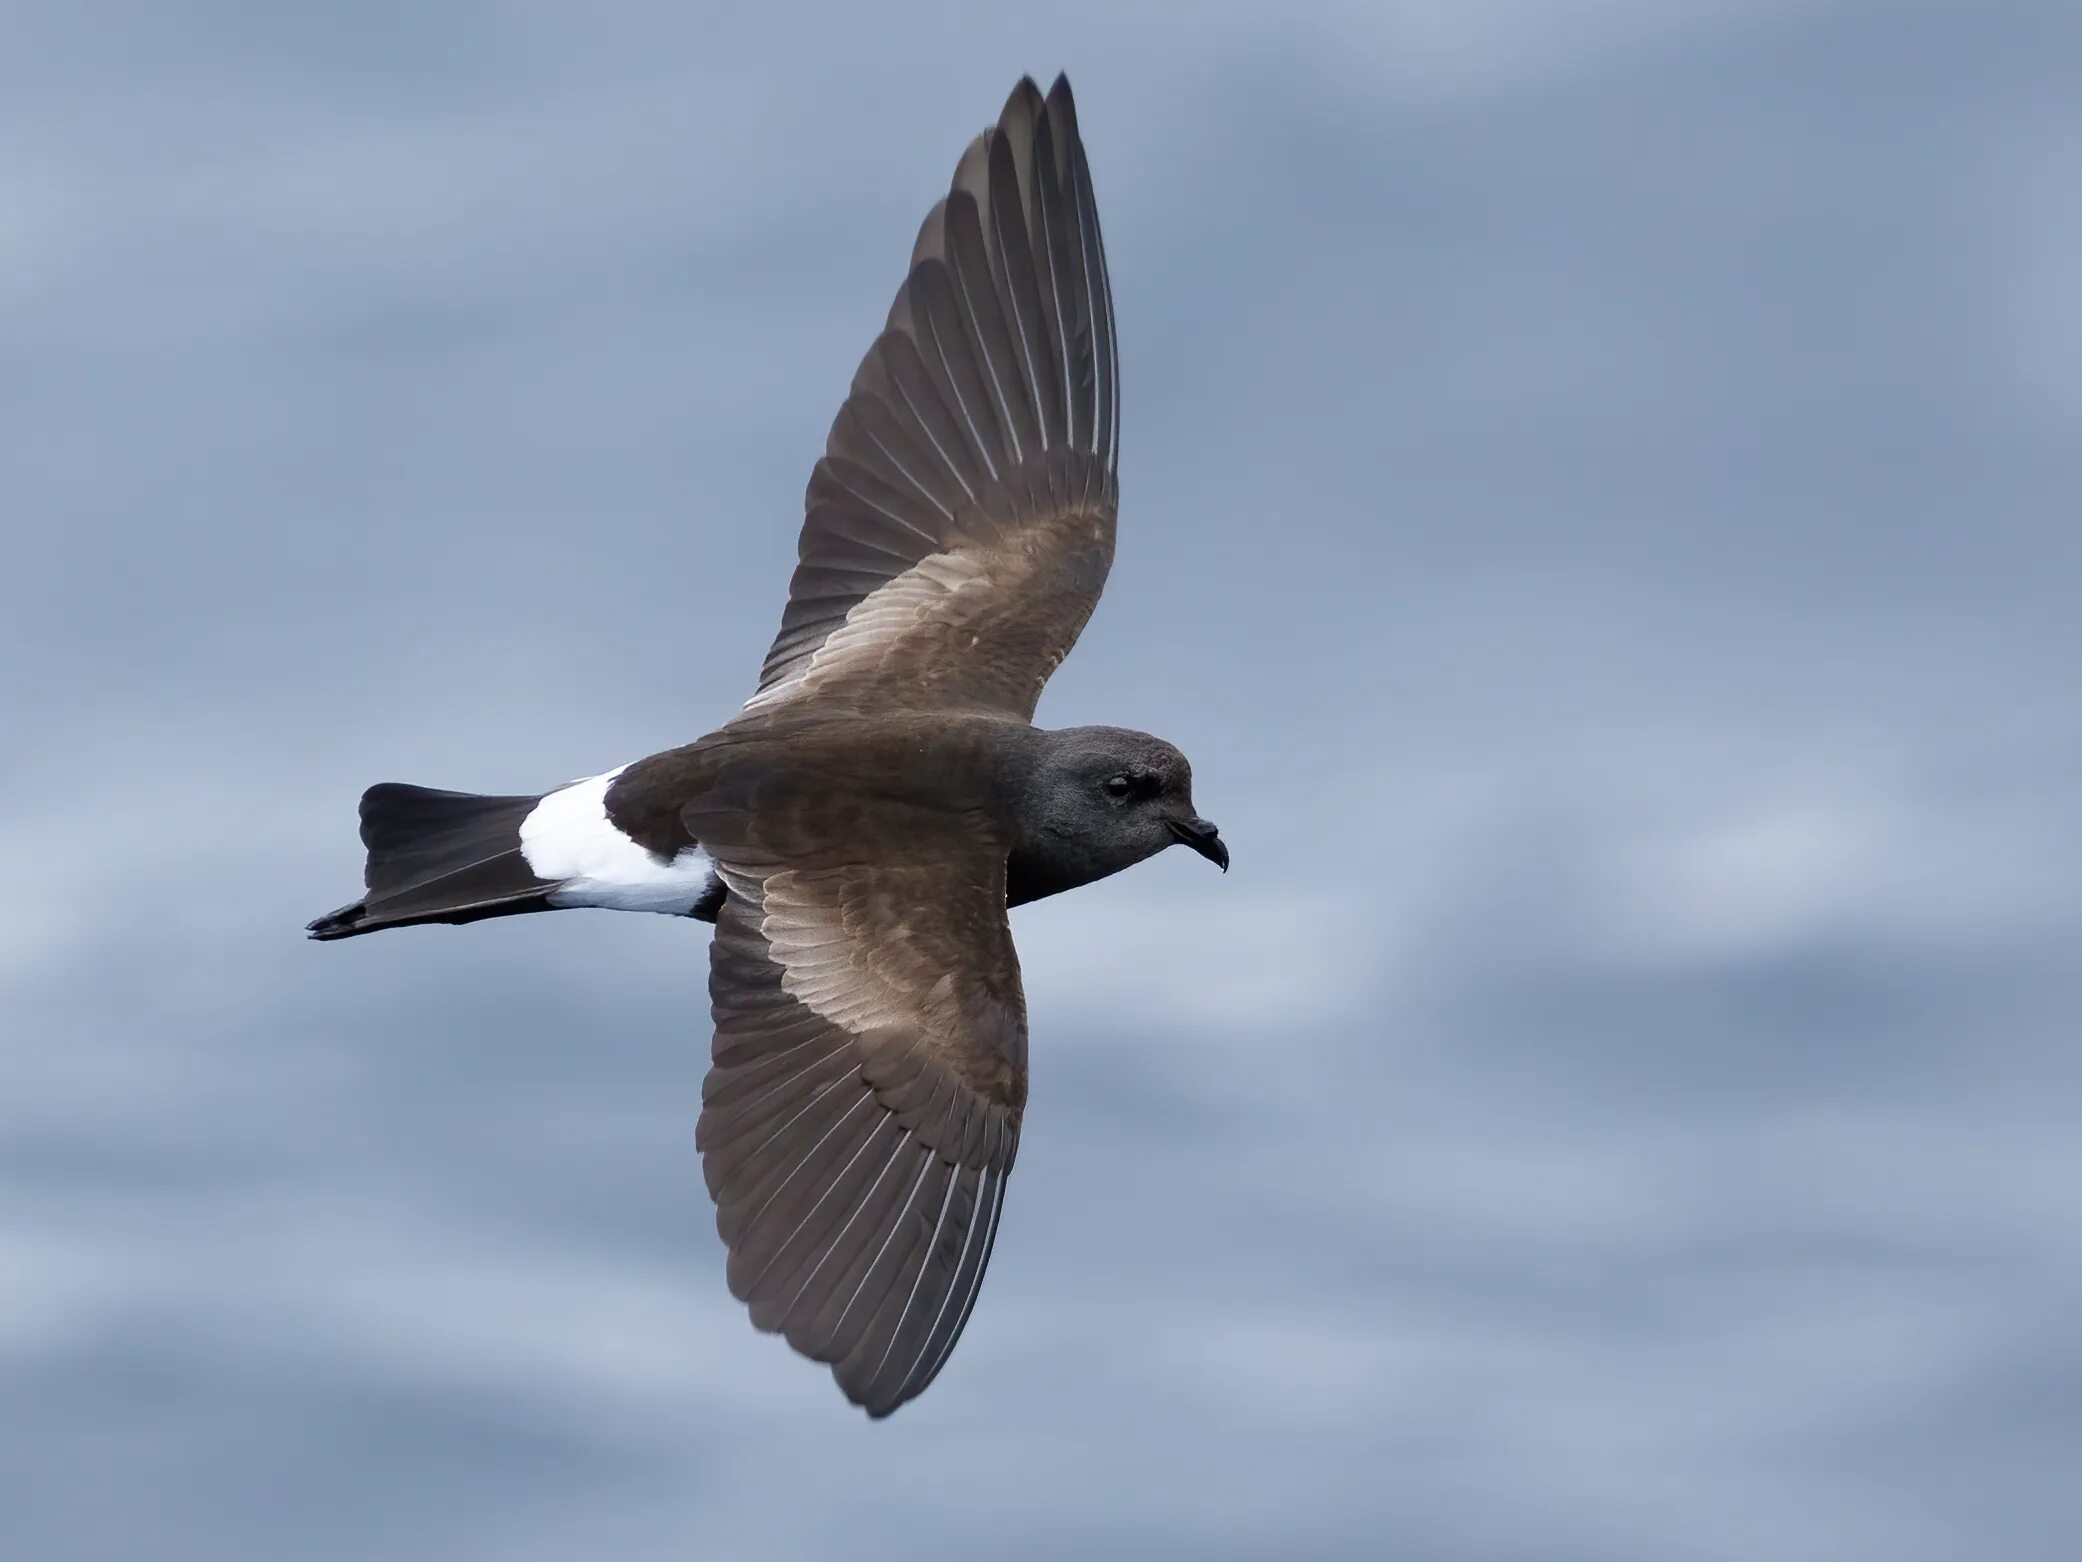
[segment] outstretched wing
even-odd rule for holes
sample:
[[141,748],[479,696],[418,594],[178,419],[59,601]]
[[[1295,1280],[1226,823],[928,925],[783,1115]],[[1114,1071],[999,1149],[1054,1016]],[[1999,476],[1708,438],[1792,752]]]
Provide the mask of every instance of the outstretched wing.
[[1117,496],[1118,372],[1111,295],[1091,182],[1068,82],[1060,77],[1044,100],[1030,79],[1014,89],[997,124],[969,145],[946,196],[926,218],[884,331],[864,358],[811,479],[789,602],[748,710],[809,697],[864,709],[970,707],[1030,717],[1045,680],[1069,651],[1097,601],[1112,559]]
[[876,862],[867,866],[819,849],[809,816],[783,811],[758,818],[713,816],[699,821],[729,892],[712,947],[710,991],[717,1034],[696,1137],[728,1254],[728,1283],[760,1329],[783,1334],[800,1353],[829,1364],[847,1398],[881,1418],[924,1390],[948,1359],[980,1289],[1017,1143],[1026,1087],[1026,1025],[1017,962],[1005,916],[1004,851],[979,829],[966,849],[940,826],[909,841],[902,819],[875,820]]

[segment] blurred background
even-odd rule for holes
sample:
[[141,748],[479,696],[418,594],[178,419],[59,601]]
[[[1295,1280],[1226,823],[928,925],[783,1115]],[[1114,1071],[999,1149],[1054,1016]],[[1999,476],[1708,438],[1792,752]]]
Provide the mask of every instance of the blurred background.
[[[870,1558],[980,1549],[995,1558],[2070,1559],[2082,1548],[2081,997],[2082,12],[2067,3],[1602,0],[1313,4],[734,7],[417,3],[76,5],[12,13],[0,59],[0,1048],[0,1548],[12,1559]],[[876,1427],[730,1302],[692,1137],[707,1049],[705,929],[669,919],[570,915],[310,946],[300,926],[356,892],[355,797],[373,780],[534,791],[700,735],[744,699],[780,611],[809,465],[956,156],[1023,71],[1076,84],[1114,267],[1126,390],[1121,553],[1107,599],[1040,716],[1149,727],[1185,747],[1237,860],[1226,881],[1184,852],[1016,917],[1035,1035],[1029,1122],[988,1285],[961,1347],[929,1396]]]

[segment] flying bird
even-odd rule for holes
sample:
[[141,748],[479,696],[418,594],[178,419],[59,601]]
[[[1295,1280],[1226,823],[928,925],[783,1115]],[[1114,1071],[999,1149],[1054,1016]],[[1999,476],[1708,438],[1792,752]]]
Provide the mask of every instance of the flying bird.
[[1115,549],[1120,385],[1113,304],[1090,175],[1067,80],[1045,94],[1025,78],[958,162],[948,194],[927,214],[883,330],[866,353],[811,476],[788,601],[753,694],[740,713],[702,739],[536,795],[480,795],[385,783],[360,799],[366,893],[308,925],[315,939],[589,906],[712,921],[710,994],[715,1032],[696,1140],[728,1255],[727,1282],[754,1322],[830,1368],[844,1395],[879,1419],[921,1393],[944,1367],[974,1305],[994,1240],[1027,1099],[1027,1016],[1006,908],[1095,882],[1180,843],[1227,870],[1228,847],[1194,805],[1189,762],[1167,741],[1112,726],[1041,730],[1031,720],[1043,684],[1071,648],[1100,596]]

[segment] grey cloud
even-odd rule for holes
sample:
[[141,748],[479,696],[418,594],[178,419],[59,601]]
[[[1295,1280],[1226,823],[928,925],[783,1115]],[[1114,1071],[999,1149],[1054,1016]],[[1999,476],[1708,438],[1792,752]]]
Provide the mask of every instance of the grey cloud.
[[[0,582],[0,1044],[0,1501],[10,1554],[28,1557],[877,1556],[982,1534],[1003,1557],[1837,1558],[2071,1555],[2082,1159],[2074,1144],[2078,791],[2070,182],[2082,37],[2058,5],[1465,6],[1079,8],[964,24],[831,5],[785,20],[634,3],[594,13],[459,3],[353,12],[44,10],[0,66],[0,456],[13,526]],[[377,778],[493,788],[545,785],[697,734],[741,700],[778,610],[806,468],[947,162],[1021,69],[1076,78],[1119,288],[1128,407],[1122,551],[1106,604],[1044,702],[1044,720],[1124,720],[1180,740],[1237,871],[1167,860],[1019,917],[1036,1040],[1033,1108],[986,1295],[949,1373],[900,1418],[871,1429],[729,1303],[691,1139],[706,1046],[702,937],[664,919],[570,916],[311,949],[295,930],[353,883],[352,797]]]

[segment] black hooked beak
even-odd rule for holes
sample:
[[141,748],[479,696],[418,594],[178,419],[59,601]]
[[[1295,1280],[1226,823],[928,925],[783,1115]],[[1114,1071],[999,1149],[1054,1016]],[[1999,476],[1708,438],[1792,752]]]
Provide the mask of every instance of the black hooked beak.
[[1189,819],[1169,821],[1169,827],[1174,837],[1208,860],[1215,863],[1226,873],[1230,863],[1229,850],[1219,837],[1217,826],[1205,818],[1194,817]]

